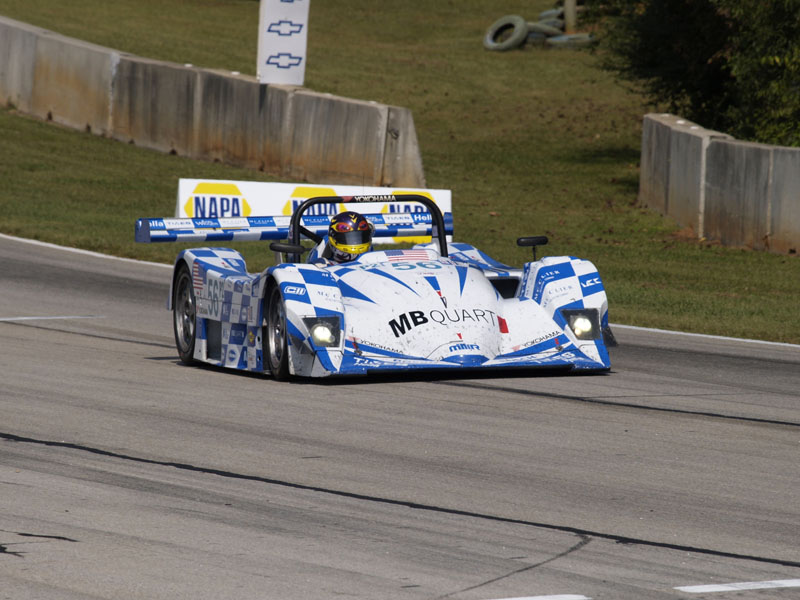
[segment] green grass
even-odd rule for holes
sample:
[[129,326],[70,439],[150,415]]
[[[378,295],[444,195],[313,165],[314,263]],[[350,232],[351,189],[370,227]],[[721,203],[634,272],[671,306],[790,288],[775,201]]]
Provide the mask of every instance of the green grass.
[[[471,242],[503,262],[520,265],[530,254],[513,243],[521,235],[547,234],[551,239],[546,254],[568,254],[592,260],[598,267],[608,290],[611,322],[796,343],[800,343],[796,304],[800,291],[800,258],[721,247],[684,238],[674,222],[637,207],[638,171],[642,115],[651,110],[640,97],[616,84],[609,74],[598,69],[594,56],[579,51],[530,49],[501,53],[486,52],[481,45],[485,30],[497,17],[517,13],[532,21],[540,11],[552,7],[551,1],[495,0],[382,1],[370,0],[315,1],[312,6],[306,86],[315,90],[407,107],[413,110],[428,186],[453,190],[456,239]],[[133,257],[171,263],[179,246],[133,244],[133,223],[137,217],[172,215],[179,177],[271,180],[268,174],[161,154],[18,116],[12,109],[0,111],[0,232]],[[140,56],[255,74],[257,0],[70,0],[0,0],[0,14]],[[271,263],[271,253],[261,244],[240,245],[252,271]]]

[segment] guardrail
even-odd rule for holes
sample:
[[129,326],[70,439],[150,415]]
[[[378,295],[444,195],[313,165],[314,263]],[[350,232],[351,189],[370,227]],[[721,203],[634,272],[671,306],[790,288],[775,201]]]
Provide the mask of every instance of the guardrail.
[[259,84],[254,77],[147,59],[71,38],[0,16],[0,101],[37,117],[156,150],[262,170],[296,181],[386,186],[426,187],[413,118],[409,109],[314,92],[302,87]]
[[791,148],[739,141],[726,134],[707,129],[673,115],[665,114],[649,114],[644,117],[641,154],[639,199],[643,205],[673,218],[682,226],[692,228],[698,238],[718,241],[725,246],[738,246],[783,253],[796,253],[800,247],[800,148]]

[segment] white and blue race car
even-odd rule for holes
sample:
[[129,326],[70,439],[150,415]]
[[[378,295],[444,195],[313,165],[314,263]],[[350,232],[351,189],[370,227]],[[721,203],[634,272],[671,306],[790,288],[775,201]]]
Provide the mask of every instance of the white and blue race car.
[[[362,375],[383,372],[560,367],[572,370],[609,370],[608,344],[614,343],[608,323],[607,298],[602,281],[592,262],[567,256],[536,259],[536,246],[548,242],[544,237],[518,238],[517,245],[533,247],[534,260],[517,269],[498,263],[471,245],[446,241],[452,230],[452,215],[444,215],[433,201],[422,195],[316,197],[305,201],[290,216],[275,216],[205,219],[138,219],[136,226],[137,242],[180,241],[276,240],[269,246],[287,260],[260,273],[248,273],[244,258],[235,250],[213,247],[182,250],[175,263],[168,306],[173,312],[174,333],[179,356],[184,363],[198,362],[272,375],[281,380],[294,376]],[[306,214],[309,208],[320,203],[347,205],[362,202],[420,202],[428,212],[365,214],[374,227],[374,237],[430,236],[433,241],[406,249],[372,250],[347,263],[324,265],[302,261],[302,240],[323,241],[330,220],[327,215]]]

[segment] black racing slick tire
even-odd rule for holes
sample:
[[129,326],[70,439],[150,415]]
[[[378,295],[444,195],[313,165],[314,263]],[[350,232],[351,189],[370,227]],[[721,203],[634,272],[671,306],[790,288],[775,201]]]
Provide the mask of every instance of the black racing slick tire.
[[196,302],[192,278],[188,266],[183,262],[177,270],[174,282],[172,302],[173,310],[173,324],[176,346],[181,361],[186,364],[192,364],[194,360],[194,355],[196,339]]
[[523,17],[515,15],[508,15],[500,19],[490,26],[486,33],[483,43],[484,47],[488,50],[497,51],[504,51],[516,48],[524,43],[528,34],[528,23]]
[[264,345],[266,353],[265,359],[273,376],[276,380],[283,381],[289,378],[287,331],[287,323],[285,305],[278,285],[272,285],[268,290],[265,309],[265,325],[263,335]]

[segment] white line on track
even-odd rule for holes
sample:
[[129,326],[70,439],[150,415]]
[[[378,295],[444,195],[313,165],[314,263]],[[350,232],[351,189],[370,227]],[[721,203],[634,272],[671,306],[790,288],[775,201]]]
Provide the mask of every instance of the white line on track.
[[610,323],[612,331],[617,328],[624,329],[647,332],[654,332],[673,335],[724,341],[737,342],[741,342],[791,348],[800,349],[800,345],[742,338],[736,338],[703,334],[683,332],[627,325]]
[[66,316],[36,316],[14,317],[0,317],[0,322],[28,321],[33,320],[59,320],[82,319],[101,319],[106,317],[98,315],[78,315],[70,316]]
[[173,265],[166,264],[114,256],[82,249],[67,247],[55,244],[34,240],[12,236],[0,233],[0,238],[8,239],[13,241],[25,243],[84,255],[139,264],[144,264],[172,269]]
[[733,591],[752,590],[786,588],[800,587],[800,579],[790,579],[788,580],[778,580],[758,582],[747,582],[720,584],[703,585],[676,587],[676,590],[689,593],[703,593]]
[[498,600],[592,600],[591,598],[581,595],[575,595],[568,594],[564,595],[556,595],[534,596],[513,598],[497,599]]

